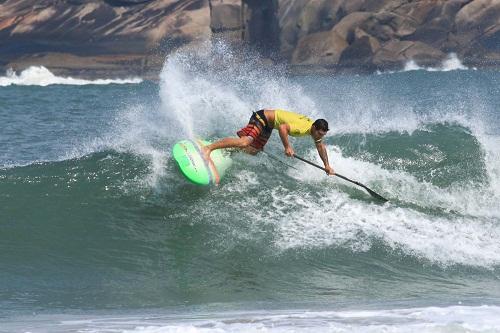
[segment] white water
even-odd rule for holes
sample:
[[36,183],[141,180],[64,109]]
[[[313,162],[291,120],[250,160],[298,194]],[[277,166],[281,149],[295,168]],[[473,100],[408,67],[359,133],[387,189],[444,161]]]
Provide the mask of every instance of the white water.
[[237,126],[242,127],[253,111],[278,105],[282,108],[308,110],[308,114],[313,117],[319,114],[312,100],[305,96],[300,86],[292,84],[284,77],[283,68],[267,65],[256,56],[246,50],[240,54],[238,50],[232,49],[223,43],[216,43],[212,46],[208,43],[201,46],[194,51],[182,51],[166,59],[161,75],[160,95],[163,105],[163,110],[176,124],[178,138],[197,136],[201,137],[212,136],[219,130],[232,128],[235,133]]
[[396,71],[378,71],[375,73],[379,75],[384,74],[390,74],[402,72],[414,71],[418,71],[441,72],[445,72],[459,70],[467,70],[471,69],[476,71],[478,69],[474,67],[472,68],[466,67],[458,57],[456,53],[450,53],[442,62],[439,66],[435,67],[426,67],[418,65],[416,61],[412,59],[406,62],[402,70]]
[[[266,107],[278,107],[298,111],[314,117],[323,116],[333,120],[331,126],[335,134],[382,134],[392,132],[411,135],[415,130],[428,131],[428,124],[456,124],[468,129],[484,151],[484,162],[489,178],[488,184],[478,187],[457,180],[455,185],[443,188],[421,180],[402,170],[388,170],[376,163],[345,157],[339,147],[329,146],[330,161],[339,173],[362,182],[391,200],[389,204],[379,205],[372,201],[366,192],[337,178],[328,178],[320,171],[296,161],[291,161],[300,171],[289,169],[287,178],[314,188],[298,192],[290,191],[286,184],[270,188],[260,185],[262,181],[257,170],[266,162],[257,157],[246,159],[247,168],[234,173],[232,182],[222,184],[214,196],[224,197],[226,192],[235,203],[234,209],[251,215],[252,230],[258,230],[267,224],[273,225],[275,246],[282,251],[299,248],[347,247],[356,251],[369,251],[375,241],[381,242],[389,249],[419,258],[423,261],[446,266],[458,264],[491,268],[500,264],[500,205],[500,153],[499,136],[489,133],[488,124],[477,115],[488,111],[484,101],[476,100],[473,112],[469,112],[470,104],[445,106],[421,115],[403,102],[388,110],[382,97],[375,92],[362,89],[352,94],[351,105],[340,106],[332,110],[318,106],[304,91],[301,86],[281,75],[280,71],[259,62],[259,58],[239,59],[235,52],[222,43],[211,48],[207,46],[194,52],[182,51],[170,57],[165,63],[161,76],[160,93],[161,103],[155,111],[141,106],[132,107],[122,114],[119,134],[114,140],[114,145],[151,159],[151,171],[145,182],[146,186],[156,187],[178,176],[165,173],[165,165],[172,162],[164,145],[188,137],[209,137],[234,136],[236,131],[247,123],[251,111]],[[219,201],[209,200],[192,209],[218,224]],[[254,208],[256,203],[245,194],[257,187],[267,199],[270,209],[262,213]],[[271,151],[281,152],[281,145],[275,133],[268,146]],[[306,157],[321,163],[314,149],[310,147]],[[239,230],[235,230],[235,237],[252,237]],[[439,159],[439,151],[431,151],[429,158]],[[302,141],[292,139],[292,143],[300,146]],[[314,191],[321,194],[318,200]]]
[[[373,164],[344,157],[331,149],[329,153],[337,170],[347,177],[360,180],[394,202],[381,205],[365,200],[361,201],[351,198],[345,193],[345,186],[350,186],[356,191],[365,191],[336,178],[326,178],[323,173],[305,165],[296,165],[299,171],[290,171],[291,175],[300,181],[317,184],[318,191],[322,193],[319,199],[311,193],[290,192],[283,188],[275,188],[271,190],[272,217],[266,216],[277,227],[276,244],[280,249],[322,247],[346,247],[356,252],[363,252],[370,249],[374,240],[381,240],[386,247],[442,265],[459,264],[489,267],[500,264],[499,223],[500,211],[496,204],[498,197],[486,199],[488,194],[479,191],[458,189],[442,189],[425,182],[421,182],[405,172],[385,170]],[[437,209],[443,212],[443,216],[426,213],[407,204],[429,209]],[[308,157],[320,163],[312,150]],[[290,207],[300,207],[290,214]],[[365,198],[369,198],[368,193],[364,193]]]
[[0,76],[0,87],[15,85],[24,86],[45,86],[58,84],[63,85],[97,85],[120,84],[136,84],[142,82],[142,79],[138,78],[118,79],[102,79],[90,80],[78,79],[70,77],[64,77],[56,76],[46,68],[42,66],[33,66],[24,70],[19,74],[18,74],[12,70],[8,70],[4,76]]
[[432,333],[461,332],[489,333],[500,332],[500,306],[467,306],[457,305],[444,307],[426,307],[399,309],[321,311],[313,310],[285,310],[215,313],[199,313],[180,315],[149,314],[144,316],[136,315],[111,315],[105,316],[77,315],[39,315],[33,318],[18,318],[4,322],[4,327],[15,332],[29,332],[33,333],[50,332],[121,333],[151,333],[190,332],[194,333],[259,332],[281,333],[286,332],[308,332],[329,333],[358,332],[362,333],[383,332],[405,333],[414,332]]
[[245,125],[252,111],[277,105],[284,108],[309,110],[308,114],[314,116],[318,113],[313,101],[304,94],[300,86],[292,83],[281,73],[282,69],[264,64],[258,56],[245,53],[246,59],[238,58],[238,51],[230,48],[225,43],[216,43],[212,46],[208,42],[195,50],[182,50],[166,59],[160,77],[159,95],[161,104],[152,109],[141,105],[130,106],[121,114],[109,145],[118,151],[127,150],[151,159],[151,172],[143,185],[156,187],[160,181],[169,176],[164,173],[166,164],[170,162],[170,150],[162,145],[166,142],[174,142],[188,138],[210,138],[234,135],[238,129]]
[[411,60],[405,64],[403,71],[425,70],[428,71],[444,71],[442,72],[457,70],[468,70],[469,68],[464,65],[455,53],[450,53],[447,58],[443,61],[441,65],[437,67],[424,67],[420,66],[413,60]]

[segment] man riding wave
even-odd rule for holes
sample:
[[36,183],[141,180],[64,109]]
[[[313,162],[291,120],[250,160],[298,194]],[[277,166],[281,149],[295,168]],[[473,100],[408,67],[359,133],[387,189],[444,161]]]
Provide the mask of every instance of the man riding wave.
[[328,122],[323,119],[318,119],[314,121],[304,115],[280,109],[264,109],[253,113],[247,126],[237,132],[238,138],[232,137],[225,138],[203,147],[203,151],[204,157],[208,160],[212,151],[217,149],[228,148],[239,148],[250,154],[254,155],[263,149],[272,133],[272,129],[277,129],[285,150],[287,156],[293,157],[295,153],[288,140],[288,136],[301,137],[310,135],[313,139],[319,155],[324,164],[325,170],[328,175],[335,175],[334,170],[329,164],[326,147],[322,140],[328,131]]

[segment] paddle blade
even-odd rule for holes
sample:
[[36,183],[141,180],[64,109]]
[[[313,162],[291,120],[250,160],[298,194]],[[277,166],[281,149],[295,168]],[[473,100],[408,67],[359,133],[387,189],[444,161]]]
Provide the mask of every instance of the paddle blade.
[[368,191],[371,196],[381,201],[385,202],[389,201],[389,200],[383,197],[379,194],[368,188],[369,187],[364,186],[364,188]]

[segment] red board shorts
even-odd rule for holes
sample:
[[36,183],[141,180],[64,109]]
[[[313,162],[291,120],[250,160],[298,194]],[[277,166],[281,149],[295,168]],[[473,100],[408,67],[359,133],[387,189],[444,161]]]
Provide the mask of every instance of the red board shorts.
[[264,114],[264,110],[260,110],[253,113],[249,121],[248,125],[237,132],[238,137],[248,136],[252,137],[253,141],[250,146],[258,150],[262,150],[265,145],[270,137],[273,129],[269,124]]

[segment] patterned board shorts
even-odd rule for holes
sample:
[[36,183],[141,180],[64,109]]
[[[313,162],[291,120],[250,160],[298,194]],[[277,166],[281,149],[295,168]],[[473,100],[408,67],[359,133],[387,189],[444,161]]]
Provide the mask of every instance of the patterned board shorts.
[[269,126],[268,122],[264,114],[264,110],[260,110],[253,113],[249,121],[248,125],[237,132],[238,137],[248,136],[252,137],[253,141],[250,146],[258,150],[262,150],[265,145],[270,137],[272,132],[273,128]]

